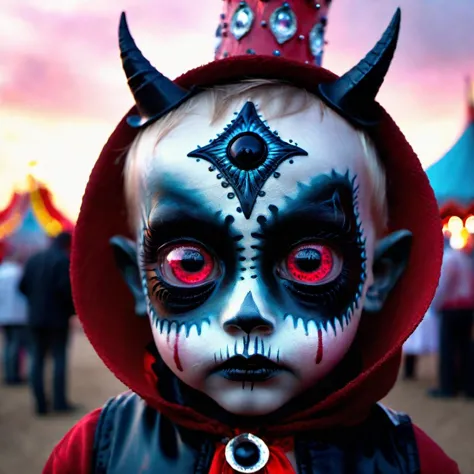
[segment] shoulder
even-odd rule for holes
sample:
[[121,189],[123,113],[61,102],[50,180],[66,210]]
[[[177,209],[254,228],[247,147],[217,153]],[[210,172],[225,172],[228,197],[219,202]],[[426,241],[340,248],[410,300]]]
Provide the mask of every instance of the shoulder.
[[99,408],[90,413],[80,420],[63,438],[54,449],[48,460],[42,474],[89,474],[92,463],[93,449],[96,427],[100,417],[101,409]]
[[421,474],[461,474],[455,461],[448,457],[444,451],[425,433],[414,424],[413,427],[419,455],[421,470]]

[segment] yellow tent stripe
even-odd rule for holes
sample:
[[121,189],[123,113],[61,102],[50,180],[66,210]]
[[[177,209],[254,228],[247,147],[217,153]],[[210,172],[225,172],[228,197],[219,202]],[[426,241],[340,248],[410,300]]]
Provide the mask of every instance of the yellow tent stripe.
[[45,207],[37,185],[33,177],[30,181],[30,199],[33,213],[40,224],[45,231],[49,235],[47,236],[53,237],[60,233],[63,229],[61,224],[49,214]]

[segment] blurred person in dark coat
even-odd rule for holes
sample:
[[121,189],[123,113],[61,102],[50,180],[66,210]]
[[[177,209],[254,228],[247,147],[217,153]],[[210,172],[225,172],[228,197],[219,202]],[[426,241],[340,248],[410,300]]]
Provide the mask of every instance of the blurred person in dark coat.
[[21,253],[12,248],[6,250],[6,255],[0,263],[0,326],[4,335],[3,354],[3,373],[4,383],[8,385],[16,385],[24,382],[21,368],[22,355],[26,352],[27,344],[27,305],[25,297],[18,290],[18,285],[23,273],[22,263],[24,263]]
[[31,382],[36,403],[36,412],[41,415],[47,413],[48,407],[44,389],[44,367],[46,355],[50,352],[54,361],[53,390],[53,410],[58,411],[71,411],[74,407],[68,403],[66,395],[67,347],[69,332],[69,321],[74,312],[69,271],[70,262],[71,234],[64,232],[56,237],[49,248],[34,255],[27,261],[22,279],[19,286],[20,291],[25,295],[28,301],[28,321],[31,332],[32,355]]
[[430,390],[429,395],[436,397],[454,397],[461,391],[469,398],[474,397],[473,378],[474,367],[471,367],[470,354],[471,337],[474,319],[474,272],[472,260],[467,249],[454,249],[449,246],[448,240],[445,240],[444,256],[438,288],[432,304],[440,316],[439,337],[439,384],[436,389]]

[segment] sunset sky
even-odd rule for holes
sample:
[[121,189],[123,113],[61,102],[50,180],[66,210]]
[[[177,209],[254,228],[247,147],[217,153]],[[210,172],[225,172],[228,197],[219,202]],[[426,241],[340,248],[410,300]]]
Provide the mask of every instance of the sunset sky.
[[[117,27],[120,11],[127,11],[130,27],[142,51],[165,74],[174,77],[213,58],[214,34],[223,2],[217,0],[0,0],[0,208],[5,205],[14,186],[24,184],[30,160],[39,162],[33,173],[49,185],[55,196],[56,204],[69,216],[75,219],[90,171],[103,145],[116,124],[133,103],[121,69],[117,43]],[[459,136],[465,123],[466,109],[464,76],[474,73],[474,0],[334,0],[330,11],[324,67],[342,74],[364,56],[383,32],[398,5],[402,8],[402,28],[396,56],[379,98],[405,133],[426,166],[441,157]]]

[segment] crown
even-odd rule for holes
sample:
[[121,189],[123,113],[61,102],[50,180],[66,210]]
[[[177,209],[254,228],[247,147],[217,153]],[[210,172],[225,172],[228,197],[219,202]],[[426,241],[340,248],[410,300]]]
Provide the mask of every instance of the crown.
[[327,23],[327,17],[331,0],[290,0],[283,2],[279,0],[223,0],[224,6],[216,33],[216,42],[215,59],[221,59],[227,57],[250,54],[279,56],[305,63],[311,63],[321,66],[325,43],[325,30]]

